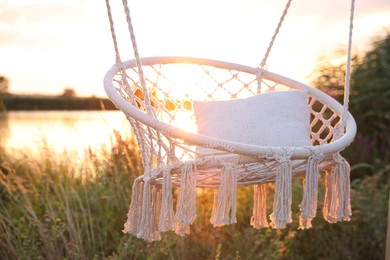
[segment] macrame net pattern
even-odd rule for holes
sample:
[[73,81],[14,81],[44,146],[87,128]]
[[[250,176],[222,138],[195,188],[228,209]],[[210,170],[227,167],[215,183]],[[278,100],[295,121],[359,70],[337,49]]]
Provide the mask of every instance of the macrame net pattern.
[[[208,101],[241,99],[256,95],[258,88],[256,75],[248,72],[207,65],[183,63],[147,64],[143,67],[148,93],[143,92],[139,82],[139,74],[136,67],[120,70],[113,79],[113,86],[131,105],[146,113],[149,106],[154,116],[165,123],[197,133],[196,122],[193,111],[192,100]],[[144,165],[147,171],[151,171],[174,163],[193,160],[197,157],[196,146],[186,143],[182,140],[156,130],[136,120],[129,118],[142,151]],[[308,104],[311,109],[311,140],[314,145],[330,143],[334,138],[335,129],[340,121],[340,115],[317,98],[309,95]],[[276,164],[271,163],[272,159],[262,158],[261,162],[243,165],[239,171],[238,184],[250,184],[274,181],[274,175],[272,171]],[[262,92],[292,90],[292,87],[262,78]],[[218,176],[214,174],[208,175],[208,171],[204,170],[205,178],[199,177],[196,182],[198,187],[213,187],[218,186]],[[294,165],[294,171],[298,173],[304,169],[305,162],[300,161]],[[180,176],[175,176],[174,181],[178,186],[180,183]],[[150,105],[145,103],[145,94],[149,97]],[[231,152],[227,146],[224,152]]]

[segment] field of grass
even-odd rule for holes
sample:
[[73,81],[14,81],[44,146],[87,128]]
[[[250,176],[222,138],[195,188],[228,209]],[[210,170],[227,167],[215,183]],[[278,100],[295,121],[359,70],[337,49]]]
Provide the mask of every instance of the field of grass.
[[[330,224],[324,221],[321,215],[321,202],[312,230],[298,231],[297,215],[293,216],[295,221],[284,230],[263,229],[255,230],[249,225],[252,207],[252,188],[240,188],[237,198],[237,224],[214,229],[209,222],[212,205],[212,192],[206,190],[199,192],[197,200],[197,218],[191,229],[191,234],[185,237],[180,237],[170,232],[165,234],[160,242],[147,243],[137,238],[122,233],[131,195],[132,182],[143,171],[134,140],[123,140],[118,134],[113,149],[109,150],[103,147],[98,151],[89,151],[85,159],[80,162],[67,153],[54,157],[48,147],[43,147],[37,160],[22,152],[12,153],[0,147],[0,259],[384,259],[387,218],[388,182],[382,170],[363,179],[355,178],[352,183],[352,199],[353,215],[351,221],[337,224]],[[301,195],[301,181],[297,179],[294,183],[294,194],[293,211],[297,214]],[[268,198],[272,200],[273,188],[270,184]],[[320,191],[320,202],[324,192]]]

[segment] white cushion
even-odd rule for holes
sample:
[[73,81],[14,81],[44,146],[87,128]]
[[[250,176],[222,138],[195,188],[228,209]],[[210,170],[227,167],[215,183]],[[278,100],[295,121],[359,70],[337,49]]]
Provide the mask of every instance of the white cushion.
[[[204,102],[198,101],[193,101],[194,112],[197,122],[198,132],[202,134],[223,139],[240,143],[251,144],[263,146],[283,146],[287,147],[302,146],[310,146],[310,112],[307,99],[308,93],[305,89],[304,91],[289,91],[273,92],[257,95],[249,98],[225,101],[208,101]],[[215,152],[215,150],[202,148],[197,148],[198,152],[207,154]]]

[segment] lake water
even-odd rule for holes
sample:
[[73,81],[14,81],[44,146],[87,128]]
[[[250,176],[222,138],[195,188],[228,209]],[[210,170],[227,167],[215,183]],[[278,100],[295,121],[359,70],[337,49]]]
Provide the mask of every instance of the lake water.
[[77,154],[82,156],[86,149],[90,148],[94,149],[99,148],[103,145],[110,146],[114,130],[118,130],[123,136],[129,136],[131,130],[130,125],[122,112],[118,111],[16,111],[12,111],[5,113],[0,113],[0,144],[7,149],[13,150],[14,149],[25,151],[37,152],[45,143],[54,151],[60,153],[64,151]]

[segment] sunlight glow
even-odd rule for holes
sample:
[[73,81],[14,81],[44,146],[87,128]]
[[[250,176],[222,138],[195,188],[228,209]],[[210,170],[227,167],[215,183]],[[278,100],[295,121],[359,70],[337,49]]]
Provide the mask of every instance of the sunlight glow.
[[197,127],[195,119],[192,111],[188,111],[190,112],[179,112],[176,114],[175,121],[176,122],[172,124],[186,131],[196,133],[197,131]]

